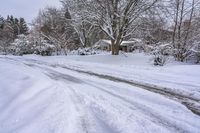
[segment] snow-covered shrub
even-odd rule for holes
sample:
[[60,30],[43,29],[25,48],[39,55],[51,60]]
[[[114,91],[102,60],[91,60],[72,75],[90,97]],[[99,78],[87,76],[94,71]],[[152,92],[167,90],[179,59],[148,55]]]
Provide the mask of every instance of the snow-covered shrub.
[[154,57],[154,65],[157,66],[164,66],[168,58],[167,56],[159,54],[155,54]]
[[166,64],[166,60],[167,61],[169,56],[171,52],[171,45],[169,44],[164,44],[160,45],[162,44],[157,44],[157,46],[155,46],[152,52],[150,53],[154,55],[153,59],[154,63],[154,65],[158,66],[162,66]]
[[14,41],[9,48],[9,53],[11,53],[15,55],[31,54],[33,54],[34,50],[33,46],[31,44],[28,39],[28,37],[22,34],[17,36],[19,37],[18,38],[14,40]]
[[178,46],[178,48],[174,48],[173,51],[173,55],[174,57],[177,61],[181,61],[182,62],[187,60],[191,55],[192,54],[191,49],[190,49],[193,44],[185,46],[184,45],[180,43],[181,44],[177,44]]
[[191,49],[191,56],[189,57],[192,57],[195,61],[195,63],[200,63],[200,41],[199,43],[195,43],[197,44]]
[[93,55],[97,53],[91,48],[82,48],[84,49],[79,48],[78,51],[78,55]]
[[38,54],[44,56],[48,56],[52,55],[53,52],[55,52],[55,46],[49,43],[46,40],[42,39],[39,41],[32,41],[28,35],[25,35],[21,34],[23,35],[18,35],[18,38],[14,40],[14,41],[9,47],[9,53],[13,54],[14,55],[34,54]]
[[83,55],[81,56],[88,55],[92,55],[99,54],[103,52],[105,53],[105,51],[102,51],[92,47],[87,47],[89,48],[79,48],[78,50],[74,50],[68,53],[70,55]]
[[50,56],[54,53],[56,48],[55,47],[55,46],[49,43],[45,40],[42,40],[40,44],[39,45],[35,47],[34,52],[36,54],[38,54],[44,56]]
[[147,46],[145,50],[145,44],[142,42],[138,42],[132,46],[130,46],[130,50],[131,52],[136,51],[141,52],[145,51],[144,52],[149,50],[147,50]]

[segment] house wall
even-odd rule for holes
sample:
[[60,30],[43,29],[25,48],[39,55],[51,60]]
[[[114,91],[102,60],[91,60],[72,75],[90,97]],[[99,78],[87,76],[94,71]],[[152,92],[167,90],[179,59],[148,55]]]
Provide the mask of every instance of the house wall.
[[[124,51],[125,52],[132,52],[132,47],[138,43],[136,42],[130,42],[126,41],[120,46],[120,50]],[[103,41],[105,40],[101,40],[95,44],[101,46],[99,48],[102,50],[107,51],[111,51],[112,49],[111,45],[108,40]]]
[[102,41],[100,41],[97,43],[100,47],[101,50],[106,51],[111,51],[111,45],[101,40]]
[[111,51],[111,46],[109,45],[102,45],[101,44],[100,49],[106,51]]
[[112,49],[111,45],[109,45],[108,51],[111,51]]
[[127,48],[127,52],[132,52],[131,49],[131,47],[129,45]]
[[124,52],[129,52],[127,50],[127,46],[120,46],[120,50]]

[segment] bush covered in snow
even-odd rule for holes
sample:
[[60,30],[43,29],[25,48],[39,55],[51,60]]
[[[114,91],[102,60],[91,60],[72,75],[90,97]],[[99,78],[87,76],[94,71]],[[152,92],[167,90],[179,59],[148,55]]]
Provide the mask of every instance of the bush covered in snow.
[[154,60],[154,65],[158,66],[162,66],[166,64],[166,60],[167,61],[169,56],[171,53],[171,45],[169,44],[158,44],[154,47],[153,48],[153,52],[152,50],[151,54],[154,55],[153,62]]
[[94,55],[98,54],[105,53],[105,51],[102,51],[95,48],[89,47],[87,48],[79,48],[78,50],[74,50],[68,53],[70,55],[80,55],[84,56],[85,55]]
[[165,65],[166,62],[168,58],[167,56],[159,54],[155,54],[154,57],[154,65],[157,66],[161,66]]
[[34,48],[29,41],[27,36],[26,36],[22,34],[17,36],[19,37],[16,39],[15,40],[10,46],[9,49],[9,53],[11,53],[15,55],[31,54],[34,52]]
[[200,41],[199,43],[195,43],[197,44],[191,49],[191,56],[189,56],[195,60],[195,63],[200,63]]
[[30,40],[29,36],[24,35],[22,34],[23,35],[18,35],[17,39],[15,39],[13,43],[9,46],[9,53],[13,54],[14,55],[34,54],[38,54],[44,56],[48,56],[52,55],[53,52],[55,52],[55,46],[49,43],[47,42],[49,41],[42,39],[39,43],[38,41],[34,42]]
[[34,54],[38,54],[44,56],[49,56],[54,55],[52,54],[56,51],[55,48],[56,50],[55,46],[49,43],[47,42],[49,41],[43,40],[42,40],[40,44],[36,46],[35,46],[34,50]]

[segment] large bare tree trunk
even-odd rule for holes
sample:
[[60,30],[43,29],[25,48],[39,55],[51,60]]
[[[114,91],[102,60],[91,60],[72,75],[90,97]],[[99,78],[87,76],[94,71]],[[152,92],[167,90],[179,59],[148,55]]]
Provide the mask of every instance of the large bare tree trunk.
[[181,39],[181,29],[183,21],[183,16],[184,10],[185,0],[182,1],[181,10],[180,19],[178,29],[178,40],[180,43]]
[[188,40],[188,38],[190,31],[192,20],[193,19],[194,7],[195,2],[194,1],[196,0],[193,0],[192,3],[192,7],[190,15],[190,18],[188,22],[189,22],[189,26],[188,24],[187,27],[186,34],[184,40],[184,44],[185,46]]
[[118,44],[114,41],[112,41],[112,47],[111,45],[112,55],[119,55],[119,44]]
[[175,20],[175,24],[172,37],[172,41],[174,48],[175,46],[175,39],[177,27],[178,21],[179,10],[180,0],[176,0],[176,9]]
[[117,45],[116,44],[115,55],[119,55],[119,45]]
[[112,41],[112,46],[113,44],[112,51],[112,55],[118,55],[119,53],[117,50],[117,40],[116,42],[117,36],[117,29],[118,21],[117,17],[118,11],[118,6],[119,0],[112,0],[111,4],[112,2],[112,9],[110,11],[111,16],[113,15],[113,18],[111,17],[112,19],[112,23],[113,35],[114,39]]
[[178,57],[176,57],[178,61],[181,61],[182,63],[183,59],[182,60],[183,56],[182,54],[183,54],[181,49],[182,43],[181,37],[182,29],[181,30],[182,26],[183,20],[184,15],[183,17],[184,12],[185,0],[183,0],[181,4],[181,10],[180,8],[181,11],[179,23],[178,28],[178,41],[176,45],[177,45],[177,51],[178,49],[177,53],[178,51],[177,56]]
[[114,40],[112,40],[111,43],[111,47],[112,55],[115,55],[115,47]]

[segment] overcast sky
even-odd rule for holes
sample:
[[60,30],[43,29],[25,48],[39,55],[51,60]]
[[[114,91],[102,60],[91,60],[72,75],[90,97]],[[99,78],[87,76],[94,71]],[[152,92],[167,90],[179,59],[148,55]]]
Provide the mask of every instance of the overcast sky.
[[47,6],[53,6],[57,7],[60,6],[59,0],[0,0],[0,16],[1,14],[4,18],[5,17],[10,14],[14,15],[16,17],[23,17],[27,20],[26,21],[30,23],[34,17],[35,18],[37,16],[39,9],[45,8]]

